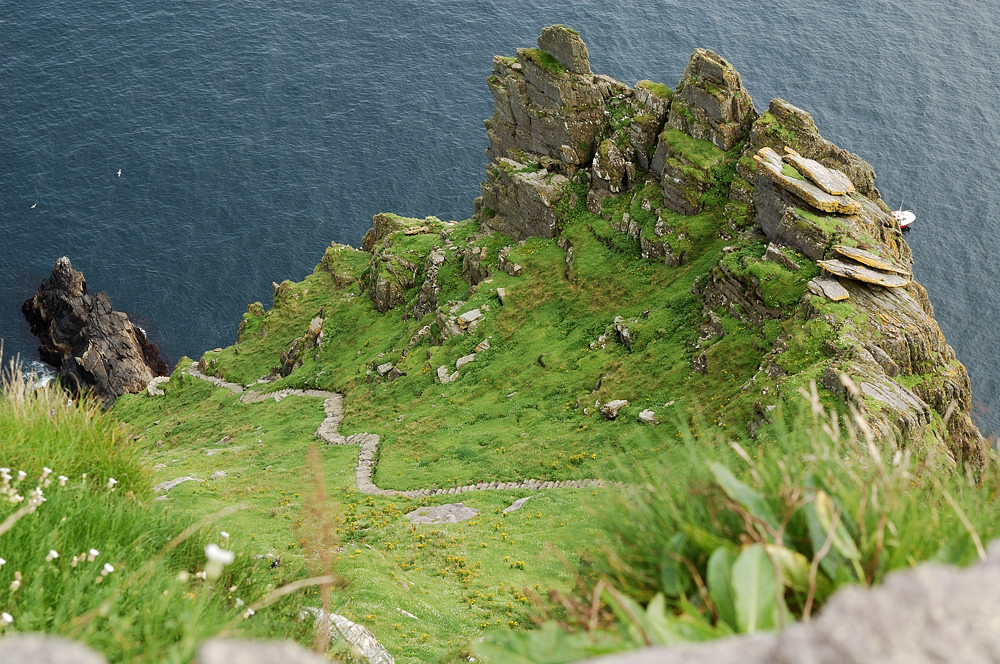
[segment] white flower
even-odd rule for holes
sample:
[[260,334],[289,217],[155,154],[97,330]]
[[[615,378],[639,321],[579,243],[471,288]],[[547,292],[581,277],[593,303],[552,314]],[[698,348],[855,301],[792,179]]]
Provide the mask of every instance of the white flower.
[[21,481],[25,479],[27,475],[26,471],[20,470],[22,471],[18,471],[17,477],[17,481]]
[[0,567],[2,567],[5,563],[6,565],[6,560],[2,558],[0,558]]
[[87,478],[87,473],[82,473],[81,478],[81,479],[86,480]]
[[196,577],[197,577],[203,580],[206,580],[207,576],[207,574],[204,570],[200,572],[196,573]]
[[87,558],[88,562],[92,562],[99,554],[98,550],[94,548],[91,548],[87,554]]
[[240,598],[236,598],[235,601],[235,605],[236,607],[240,607],[244,605],[244,601]]
[[80,556],[74,556],[71,560],[70,566],[75,568],[78,564],[80,560]]
[[45,467],[43,467],[43,472],[40,478],[40,480],[44,480],[49,475],[53,472],[51,468]]
[[111,564],[105,563],[103,567],[102,574],[102,576],[105,576],[109,574],[114,572],[114,568]]
[[243,613],[243,617],[246,619],[250,618],[251,616],[255,614],[255,612],[252,608],[248,607]]
[[54,550],[50,550],[46,556],[46,561],[51,561],[59,557],[59,555],[57,551],[53,549]]
[[228,540],[230,536],[228,532],[226,531],[220,531],[220,535],[224,540]]
[[19,588],[21,584],[21,575],[20,571],[15,571],[15,576],[14,580],[10,583],[10,592],[12,593],[16,592]]
[[205,546],[205,554],[208,559],[208,563],[206,567],[205,573],[209,579],[216,579],[221,575],[223,566],[232,563],[235,557],[234,552],[220,548],[215,543],[211,543]]
[[59,474],[58,478],[59,486],[65,486],[67,481],[68,481],[68,477]]
[[115,486],[118,482],[119,481],[112,477],[109,477],[108,479],[107,488],[113,491]]
[[9,625],[13,623],[14,620],[10,613],[5,612],[1,612],[0,615],[0,625]]

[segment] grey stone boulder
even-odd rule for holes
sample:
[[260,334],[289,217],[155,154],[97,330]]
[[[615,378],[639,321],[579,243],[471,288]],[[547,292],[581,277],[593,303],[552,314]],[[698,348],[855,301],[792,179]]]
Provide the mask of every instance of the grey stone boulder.
[[307,650],[298,644],[291,641],[280,641],[268,642],[239,639],[228,639],[216,638],[205,642],[198,651],[194,664],[324,664],[330,660]]
[[16,634],[0,638],[0,661],[4,664],[106,664],[106,660],[103,656],[86,646],[61,637],[39,634]]
[[616,419],[621,409],[628,405],[628,400],[612,400],[600,406],[600,413],[605,419],[612,420]]

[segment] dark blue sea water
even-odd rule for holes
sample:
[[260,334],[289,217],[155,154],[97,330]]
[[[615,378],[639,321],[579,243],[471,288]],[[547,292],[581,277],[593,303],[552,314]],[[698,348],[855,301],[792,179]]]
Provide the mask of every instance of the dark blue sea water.
[[776,95],[811,111],[824,135],[873,163],[885,201],[915,209],[919,221],[908,238],[916,258],[916,277],[928,288],[941,326],[971,374],[982,426],[989,432],[1000,429],[1000,383],[995,360],[1000,343],[1000,298],[993,279],[1000,248],[1000,67],[1000,11],[994,1],[936,1],[704,0],[700,2],[382,0],[378,3],[298,0],[224,2],[135,0],[99,4],[72,0],[0,0],[0,332],[8,355],[32,356],[35,347],[18,310],[59,256],[68,254],[94,290],[102,290],[143,325],[171,360],[232,342],[242,313],[250,301],[270,302],[271,282],[304,277],[331,240],[357,244],[377,211],[460,219],[470,216],[485,164],[485,120],[493,109],[485,81],[493,56],[534,44],[541,27],[558,22],[578,29],[588,44],[593,69],[632,84],[645,77],[675,86],[694,47],[714,49],[736,65],[760,110]]

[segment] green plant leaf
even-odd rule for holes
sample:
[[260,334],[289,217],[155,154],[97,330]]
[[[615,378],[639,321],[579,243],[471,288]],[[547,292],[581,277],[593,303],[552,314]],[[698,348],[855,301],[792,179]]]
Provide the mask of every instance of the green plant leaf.
[[735,477],[729,469],[717,462],[710,462],[709,467],[716,481],[729,498],[741,505],[752,516],[758,520],[764,522],[774,530],[779,529],[779,523],[763,496],[752,488]]
[[801,553],[776,544],[765,544],[764,547],[772,562],[779,569],[784,585],[798,592],[808,592],[810,563],[809,559]]
[[681,562],[681,556],[687,541],[687,536],[680,531],[670,538],[662,554],[660,565],[660,586],[663,593],[671,597],[677,597],[688,591],[691,586],[690,574]]
[[732,585],[732,568],[737,555],[726,547],[719,547],[710,556],[707,567],[707,583],[709,595],[718,613],[719,621],[724,623],[734,630],[737,628],[735,601]]
[[834,511],[835,507],[830,495],[821,489],[817,489],[814,499],[816,510],[816,515],[824,532],[828,534],[832,532],[833,536],[833,548],[846,558],[853,561],[860,561],[861,554],[843,522],[843,518],[838,519],[834,526]]
[[761,545],[755,544],[743,550],[732,566],[732,580],[737,626],[740,632],[751,633],[762,630],[773,629],[779,624],[779,612],[784,606],[779,608],[778,595],[782,589],[779,583],[776,570]]

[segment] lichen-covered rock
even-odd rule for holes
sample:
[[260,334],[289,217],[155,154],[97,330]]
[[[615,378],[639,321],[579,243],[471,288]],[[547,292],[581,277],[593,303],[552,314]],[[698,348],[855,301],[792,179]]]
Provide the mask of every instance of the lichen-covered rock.
[[431,250],[425,261],[424,270],[424,280],[417,295],[417,299],[413,306],[413,317],[419,320],[429,313],[435,310],[438,304],[438,297],[441,292],[441,287],[438,281],[439,272],[446,259],[445,253],[436,248]]
[[555,57],[570,72],[574,74],[591,74],[588,49],[578,33],[560,24],[543,28],[537,43],[539,48]]
[[743,87],[740,75],[729,63],[712,51],[698,48],[692,55],[672,98],[667,126],[680,130],[691,137],[709,140],[722,150],[728,150],[744,138],[757,116],[751,97]]
[[547,238],[554,238],[556,227],[555,205],[564,195],[564,185],[569,182],[565,176],[542,169],[538,170],[509,159],[501,158],[488,168],[489,178],[482,186],[484,205],[496,212],[495,216],[483,220],[483,226],[517,239],[535,236]]
[[801,179],[785,174],[782,169],[783,159],[770,148],[764,147],[754,158],[758,165],[758,173],[770,179],[782,188],[791,193],[812,207],[822,211],[847,215],[858,214],[861,210],[861,205],[848,196],[830,194],[808,180]]
[[114,310],[106,293],[88,294],[83,274],[73,268],[69,258],[62,257],[57,260],[50,276],[44,279],[32,298],[23,303],[22,310],[34,335],[42,341],[39,350],[42,360],[58,369],[61,385],[75,393],[91,392],[109,406],[122,394],[143,392],[154,377],[166,375],[168,370],[164,361],[160,359],[158,347],[148,342],[143,331],[133,324],[125,313]]

